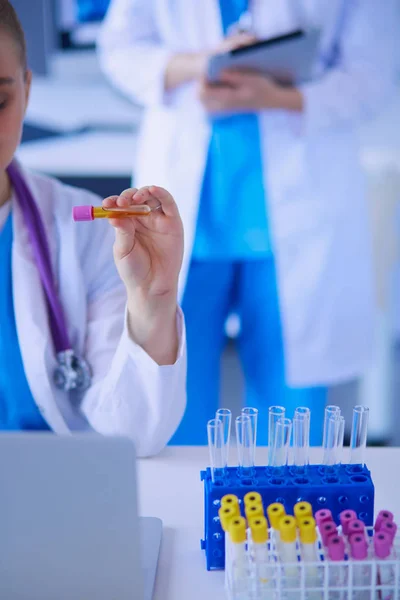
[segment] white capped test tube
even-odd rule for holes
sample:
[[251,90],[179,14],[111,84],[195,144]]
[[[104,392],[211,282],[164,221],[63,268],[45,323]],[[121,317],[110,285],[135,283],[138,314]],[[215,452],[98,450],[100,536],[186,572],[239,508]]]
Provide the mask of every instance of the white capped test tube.
[[273,453],[272,460],[272,467],[277,467],[283,469],[288,464],[288,454],[290,443],[292,428],[292,421],[288,418],[284,418],[275,422],[275,428]]
[[225,408],[221,408],[216,411],[216,419],[218,419],[222,422],[223,432],[223,457],[224,467],[227,467],[229,458],[230,442],[231,424],[232,414],[231,410]]
[[310,409],[304,407],[300,407],[295,410],[293,422],[293,441],[294,463],[295,466],[299,472],[304,472],[309,464],[309,451],[310,429]]
[[208,421],[207,426],[208,444],[209,450],[211,474],[213,483],[217,477],[223,476],[224,466],[224,454],[223,431],[222,422],[218,419],[213,419]]
[[367,439],[369,408],[365,406],[354,406],[352,425],[350,446],[351,450],[350,457],[350,464],[355,464],[364,466],[365,462],[365,454]]
[[252,431],[252,426],[250,417],[247,415],[240,415],[235,419],[238,459],[239,471],[245,472],[254,466],[254,443]]
[[269,406],[268,425],[268,465],[273,467],[274,443],[276,428],[276,422],[284,418],[285,418],[285,408],[280,406]]
[[251,407],[243,407],[241,413],[243,416],[247,416],[250,418],[252,430],[253,446],[253,457],[252,461],[254,467],[255,463],[255,455],[257,435],[258,409]]

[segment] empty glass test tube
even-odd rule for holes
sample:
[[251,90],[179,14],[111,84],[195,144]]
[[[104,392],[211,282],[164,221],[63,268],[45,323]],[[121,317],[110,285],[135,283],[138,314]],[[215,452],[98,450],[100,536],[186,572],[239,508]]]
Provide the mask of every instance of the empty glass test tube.
[[367,438],[369,411],[368,407],[359,405],[354,407],[351,433],[350,450],[350,464],[356,464],[364,466],[365,462],[365,453]]
[[303,407],[298,407],[295,412],[293,422],[293,442],[294,464],[296,469],[300,472],[304,472],[309,464],[309,450],[310,428],[310,409]]
[[323,465],[330,467],[333,467],[336,463],[337,449],[338,437],[340,418],[339,420],[340,415],[334,413],[329,416],[326,423],[326,435],[324,436],[323,457]]
[[323,435],[323,439],[322,444],[324,449],[325,448],[327,444],[328,426],[328,422],[331,417],[332,416],[337,415],[335,416],[340,416],[341,412],[339,407],[334,405],[328,405],[325,409],[324,418]]
[[287,464],[288,460],[288,452],[290,444],[292,425],[291,419],[286,418],[276,421],[275,427],[274,444],[272,459],[272,467],[284,468]]
[[257,435],[258,413],[258,409],[251,407],[244,407],[241,412],[242,416],[247,416],[250,418],[252,431],[253,447],[253,458],[252,456],[253,467],[255,464],[255,455]]
[[344,440],[345,426],[345,419],[341,414],[339,417],[336,448],[335,464],[340,465],[342,461],[343,455]]
[[275,440],[274,442],[276,427],[276,422],[284,418],[285,418],[285,408],[280,406],[269,406],[268,429],[268,465],[273,467],[273,458],[274,448]]
[[207,426],[208,443],[210,460],[210,464],[212,480],[214,482],[216,478],[223,475],[224,467],[224,448],[223,427],[222,422],[218,419],[213,419],[208,421]]
[[250,416],[242,414],[235,419],[238,459],[239,472],[245,473],[254,466],[254,443]]
[[216,418],[222,422],[223,434],[223,459],[224,467],[228,466],[229,455],[230,445],[230,439],[232,412],[228,409],[222,408],[216,411]]

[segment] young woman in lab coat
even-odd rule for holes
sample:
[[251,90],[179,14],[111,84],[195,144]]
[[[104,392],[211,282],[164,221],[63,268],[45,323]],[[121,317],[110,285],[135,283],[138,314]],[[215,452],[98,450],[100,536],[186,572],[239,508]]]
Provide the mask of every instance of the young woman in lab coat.
[[[91,193],[65,186],[55,180],[29,173],[12,159],[19,143],[32,75],[27,69],[24,36],[9,0],[0,0],[0,363],[0,430],[52,430],[63,435],[78,430],[94,430],[103,434],[127,435],[134,440],[139,456],[157,453],[167,442],[176,429],[184,412],[186,369],[184,325],[181,312],[177,308],[177,285],[183,250],[182,224],[173,197],[163,189],[154,187],[126,191],[103,202],[105,206],[113,208],[145,203],[160,208],[146,217],[111,220],[115,230],[103,219],[89,223],[73,223],[71,208],[75,205],[95,205],[100,200]],[[58,386],[54,378],[57,364],[53,331],[56,326],[47,301],[55,302],[55,296],[47,293],[53,275],[69,339],[76,356],[86,359],[91,371],[90,387],[79,391]],[[37,246],[43,242],[38,221],[33,229],[30,218],[33,203],[36,207],[50,251],[49,267],[46,272],[43,248],[37,255]]]
[[[241,319],[239,346],[246,383],[246,403],[261,410],[260,442],[266,442],[267,405],[283,404],[291,417],[295,405],[307,405],[313,410],[311,443],[319,443],[327,386],[359,376],[369,363],[373,351],[374,309],[364,182],[360,168],[355,125],[378,110],[393,86],[393,1],[315,0],[112,0],[99,41],[99,53],[103,69],[113,83],[135,101],[145,106],[134,176],[138,185],[152,178],[175,194],[185,227],[185,253],[180,283],[187,326],[188,348],[188,408],[173,443],[204,442],[206,420],[212,417],[218,403],[220,357],[224,342],[224,323],[233,309]],[[250,41],[253,36],[262,40],[308,26],[318,28],[321,34],[314,79],[297,87],[283,87],[264,76],[247,72],[225,73],[225,87],[209,85],[204,74],[209,55]],[[246,34],[238,34],[238,21],[248,26]]]

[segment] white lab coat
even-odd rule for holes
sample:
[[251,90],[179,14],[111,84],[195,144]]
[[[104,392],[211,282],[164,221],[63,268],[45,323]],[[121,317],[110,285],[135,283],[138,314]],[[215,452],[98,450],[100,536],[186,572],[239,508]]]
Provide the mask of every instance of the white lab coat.
[[16,324],[26,376],[34,399],[47,423],[56,433],[65,434],[78,430],[94,430],[103,434],[127,436],[134,440],[138,455],[150,455],[159,452],[169,440],[183,416],[186,396],[186,362],[184,324],[181,312],[177,316],[180,339],[179,355],[175,365],[159,367],[143,350],[130,339],[124,322],[126,297],[124,287],[116,271],[112,253],[114,234],[109,224],[102,220],[86,223],[73,223],[72,216],[72,205],[99,205],[99,199],[91,193],[64,185],[55,180],[25,172],[26,181],[39,207],[48,239],[58,291],[64,311],[71,342],[76,352],[87,358],[93,373],[92,385],[82,397],[75,393],[65,393],[54,388],[52,377],[56,363],[44,295],[38,272],[32,256],[26,227],[18,203],[13,202],[13,220],[14,236],[12,254],[13,289]]
[[[302,87],[305,103],[304,114],[290,114],[284,111],[265,111],[260,114],[260,122],[267,204],[277,266],[278,286],[284,334],[287,375],[290,384],[301,386],[332,383],[358,376],[370,362],[374,343],[374,306],[369,237],[364,182],[359,163],[356,130],[357,123],[379,109],[393,87],[393,43],[394,5],[391,0],[255,0],[251,3],[257,35],[262,38],[284,33],[306,24],[322,28],[320,53],[315,65],[315,79]],[[165,67],[172,53],[215,48],[223,37],[218,0],[113,0],[99,40],[99,56],[104,70],[112,82],[135,101],[146,106],[139,142],[134,176],[137,186],[154,182],[165,187],[175,196],[184,222],[186,243],[181,285],[183,291],[194,238],[199,199],[210,133],[207,117],[198,101],[196,84],[188,84],[171,93],[164,93],[163,85]],[[326,57],[333,57],[336,46],[338,59],[331,69],[326,65]]]

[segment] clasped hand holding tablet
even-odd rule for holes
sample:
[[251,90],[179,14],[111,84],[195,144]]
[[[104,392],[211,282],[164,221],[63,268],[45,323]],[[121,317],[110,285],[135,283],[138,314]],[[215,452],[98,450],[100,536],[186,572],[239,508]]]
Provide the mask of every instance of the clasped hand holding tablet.
[[[301,93],[297,88],[290,86],[283,86],[266,75],[250,69],[228,69],[221,74],[220,81],[216,84],[209,81],[206,75],[202,76],[199,87],[199,94],[201,102],[208,113],[213,114],[252,112],[270,109],[283,109],[293,111],[303,111],[303,98]],[[214,54],[228,52],[236,48],[252,44],[257,41],[255,37],[247,33],[240,33],[227,38],[223,42],[216,50]],[[203,54],[201,66],[205,74],[210,54]]]

